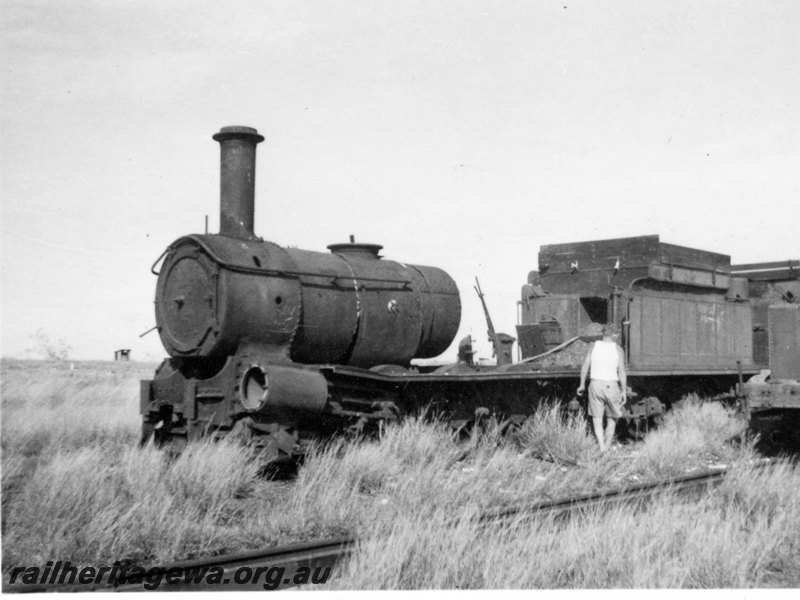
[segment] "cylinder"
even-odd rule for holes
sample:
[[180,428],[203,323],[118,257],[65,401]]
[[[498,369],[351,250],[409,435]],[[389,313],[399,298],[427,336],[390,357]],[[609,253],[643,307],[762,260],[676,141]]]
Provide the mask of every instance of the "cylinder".
[[273,365],[253,364],[245,372],[240,383],[240,401],[244,409],[249,412],[260,412],[266,415],[274,415],[286,412],[303,412],[313,414],[321,413],[324,408],[328,397],[327,383],[324,376],[316,371]]
[[213,139],[220,143],[221,151],[220,196],[220,235],[249,240],[256,239],[254,231],[254,202],[256,145],[265,140],[254,128],[239,126],[222,127],[217,134],[213,135]]

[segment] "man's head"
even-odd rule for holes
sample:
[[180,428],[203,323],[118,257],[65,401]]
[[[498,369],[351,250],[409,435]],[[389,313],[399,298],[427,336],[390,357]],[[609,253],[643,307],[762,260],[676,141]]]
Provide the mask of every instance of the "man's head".
[[618,339],[620,334],[620,330],[619,326],[613,323],[607,323],[603,325],[602,331],[603,339]]

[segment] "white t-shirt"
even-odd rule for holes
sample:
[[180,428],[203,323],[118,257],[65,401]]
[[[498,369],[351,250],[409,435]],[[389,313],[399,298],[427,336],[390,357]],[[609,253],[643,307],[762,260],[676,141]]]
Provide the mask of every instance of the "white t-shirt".
[[619,357],[617,344],[613,341],[601,341],[595,342],[591,351],[591,379],[595,379],[611,381],[619,381],[618,373],[619,361]]

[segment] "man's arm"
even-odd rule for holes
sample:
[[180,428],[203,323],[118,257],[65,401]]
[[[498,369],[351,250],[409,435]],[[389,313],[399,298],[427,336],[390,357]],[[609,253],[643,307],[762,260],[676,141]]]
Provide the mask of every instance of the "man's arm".
[[617,349],[619,358],[618,363],[618,375],[622,392],[623,399],[625,397],[627,388],[627,377],[625,359],[625,355],[623,350],[618,344]]
[[584,392],[585,388],[585,382],[588,375],[589,370],[591,361],[591,347],[588,351],[583,364],[581,368],[580,381],[579,387],[576,394],[580,395]]

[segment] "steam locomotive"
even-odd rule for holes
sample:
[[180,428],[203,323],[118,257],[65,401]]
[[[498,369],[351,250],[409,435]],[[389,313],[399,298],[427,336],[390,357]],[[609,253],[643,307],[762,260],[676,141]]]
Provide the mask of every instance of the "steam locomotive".
[[[461,300],[455,281],[441,269],[382,259],[380,245],[350,242],[329,245],[330,254],[282,247],[257,237],[253,230],[256,145],[265,139],[250,127],[226,127],[212,137],[221,147],[220,234],[191,234],[175,240],[152,267],[157,279],[155,305],[157,329],[168,355],[151,380],[141,381],[142,438],[180,445],[200,435],[237,435],[256,440],[273,460],[298,454],[307,439],[344,430],[361,430],[425,407],[448,418],[455,429],[466,428],[487,413],[501,416],[506,424],[519,423],[545,397],[570,397],[577,386],[578,372],[588,343],[597,338],[599,323],[621,323],[633,392],[625,417],[634,423],[645,421],[687,392],[725,393],[742,381],[777,363],[781,380],[800,379],[800,305],[800,262],[731,266],[728,256],[661,243],[657,236],[544,246],[539,253],[539,269],[530,273],[518,306],[520,362],[511,363],[509,336],[489,330],[499,361],[493,368],[474,365],[469,338],[459,345],[459,362],[434,369],[412,366],[412,359],[437,357],[452,343],[460,324]],[[742,398],[775,398],[774,389],[740,389]]]

